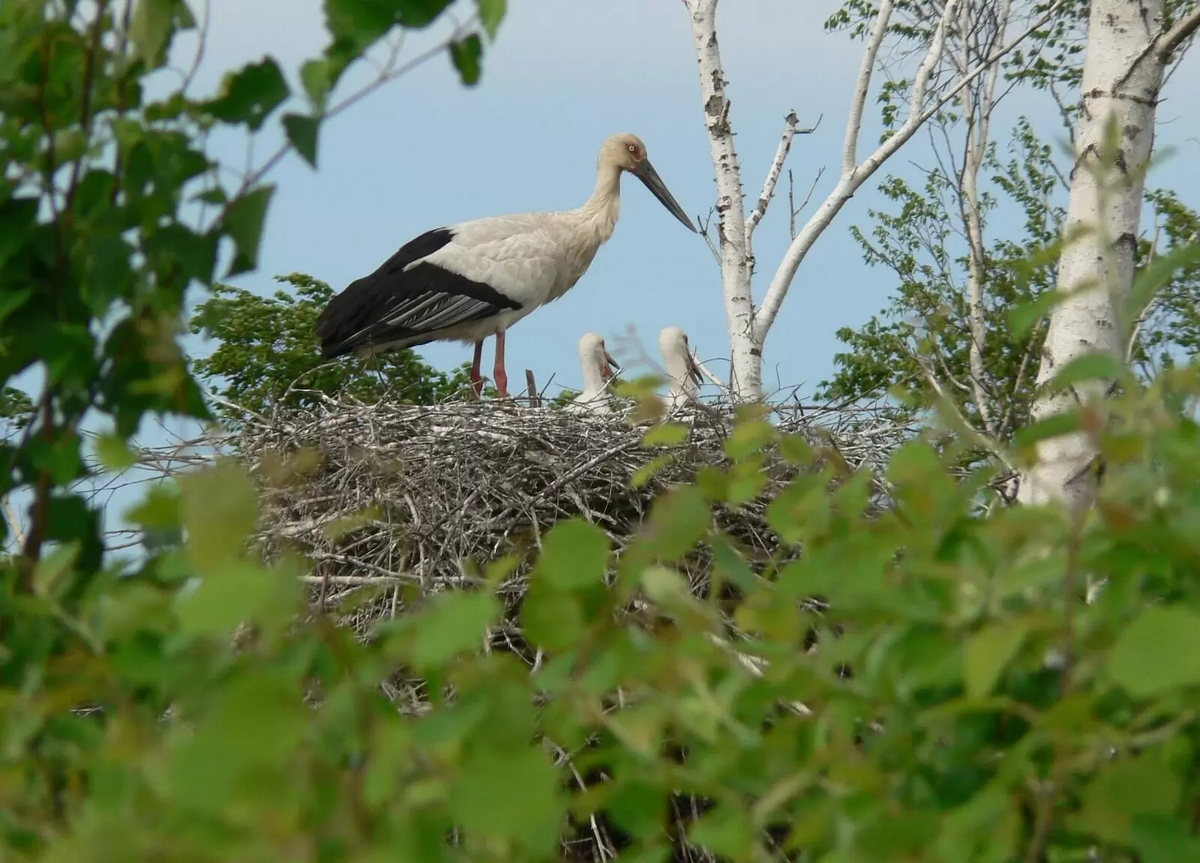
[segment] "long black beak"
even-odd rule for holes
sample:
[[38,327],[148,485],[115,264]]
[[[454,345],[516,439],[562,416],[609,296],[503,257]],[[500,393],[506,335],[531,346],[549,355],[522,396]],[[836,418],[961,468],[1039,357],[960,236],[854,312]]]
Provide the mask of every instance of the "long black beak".
[[693,232],[697,232],[696,228],[667,188],[648,159],[643,159],[631,171],[655,196],[674,216]]

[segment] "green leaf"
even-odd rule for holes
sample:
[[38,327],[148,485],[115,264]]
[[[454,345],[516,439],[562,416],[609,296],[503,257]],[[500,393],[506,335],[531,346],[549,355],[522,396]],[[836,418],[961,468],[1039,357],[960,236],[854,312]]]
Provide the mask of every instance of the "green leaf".
[[682,597],[690,596],[688,584],[684,577],[676,571],[662,566],[653,565],[645,568],[642,572],[640,578],[641,586],[651,600],[660,603],[669,604]]
[[124,438],[119,435],[111,434],[105,434],[98,438],[96,444],[96,453],[105,469],[119,471],[125,470],[137,463],[137,455],[128,447]]
[[1095,352],[1076,357],[1057,370],[1050,382],[1048,389],[1057,392],[1086,381],[1126,380],[1129,376],[1128,368],[1119,359],[1109,352]]
[[534,579],[521,603],[520,612],[521,625],[529,642],[551,652],[566,650],[574,646],[585,630],[586,624],[578,595],[557,588],[541,579]]
[[1074,410],[1059,414],[1055,414],[1031,424],[1017,431],[1013,439],[1013,449],[1031,448],[1037,443],[1057,437],[1074,433],[1080,429],[1080,416],[1078,411]]
[[758,452],[768,443],[774,439],[776,433],[774,427],[764,419],[746,419],[738,422],[729,436],[724,442],[723,447],[730,459],[737,460],[743,459]]
[[479,82],[481,72],[480,61],[482,50],[482,43],[477,35],[472,34],[463,39],[453,42],[448,46],[454,67],[458,70],[462,83],[467,86],[473,86]]
[[283,122],[289,142],[311,167],[317,169],[317,154],[318,134],[320,122],[317,118],[288,113],[283,116]]
[[687,554],[706,532],[711,516],[709,505],[700,490],[693,486],[681,486],[668,491],[653,502],[645,532],[648,548],[664,560],[671,561],[677,560]]
[[494,41],[499,26],[505,14],[506,8],[506,0],[477,0],[481,22],[490,39]]
[[812,464],[816,457],[816,453],[812,446],[799,434],[786,434],[781,437],[779,445],[781,454],[792,465],[798,467],[807,467]]
[[141,59],[152,69],[160,67],[166,62],[167,48],[176,29],[185,30],[195,26],[195,22],[187,5],[183,0],[137,0],[130,23],[129,38],[133,46],[135,58]]
[[643,436],[641,442],[642,447],[665,446],[673,446],[678,445],[686,441],[689,430],[688,426],[680,423],[664,423],[651,427]]
[[1130,332],[1137,321],[1145,312],[1157,293],[1174,279],[1184,269],[1200,262],[1200,242],[1193,241],[1174,248],[1166,255],[1155,257],[1152,262],[1143,268],[1134,280],[1131,290],[1126,299],[1122,322]]
[[1105,764],[1083,793],[1084,808],[1080,818],[1086,828],[1102,839],[1127,844],[1132,836],[1132,819],[1139,815],[1171,815],[1178,804],[1182,788],[1181,778],[1174,774],[1165,762],[1157,758],[1156,750],[1149,750],[1138,757],[1119,760]]
[[668,453],[661,453],[636,470],[630,479],[630,486],[635,489],[644,487],[654,476],[658,471],[674,462],[675,458],[674,454]]
[[602,584],[607,566],[610,541],[602,529],[577,517],[556,524],[545,536],[542,554],[538,562],[538,572],[551,584],[565,589]]
[[301,81],[307,95],[314,109],[318,113],[324,110],[329,95],[336,79],[333,61],[325,58],[319,58],[306,61],[301,67],[300,72]]
[[229,278],[256,269],[260,244],[267,210],[276,188],[274,184],[267,184],[248,192],[232,202],[229,206],[221,225],[222,232],[231,238],[235,245],[235,253],[225,277]]
[[259,131],[269,114],[289,97],[290,91],[285,78],[276,61],[269,56],[257,63],[249,64],[236,73],[226,75],[223,81],[220,96],[206,103],[205,107],[212,116],[229,124],[243,123],[252,131]]
[[452,789],[450,803],[454,819],[469,834],[488,839],[514,841],[536,853],[536,860],[551,851],[557,843],[559,824],[564,808],[558,787],[558,775],[545,752],[538,748],[528,747],[516,749],[491,746],[482,741],[469,754]]
[[81,549],[79,542],[68,542],[58,547],[37,561],[33,578],[35,593],[40,596],[55,596],[59,590],[69,579],[71,573],[77,564]]
[[435,667],[463,652],[481,648],[484,632],[498,617],[500,609],[496,598],[491,593],[451,591],[435,596],[414,622],[416,634],[412,649],[413,662],[423,668]]
[[1200,630],[1200,615],[1183,608],[1171,607],[1150,607],[1141,611],[1120,635],[1108,658],[1107,671],[1114,682],[1136,698],[1151,698],[1178,689],[1200,684],[1200,652],[1195,650],[1196,637]]
[[[226,564],[202,578],[199,585],[180,600],[177,612],[179,634],[194,636],[221,636],[230,632],[243,622],[253,622],[272,629],[288,621],[302,606],[302,587],[296,578],[281,571],[247,564]],[[189,536],[189,552],[194,544],[193,538]]]
[[1188,823],[1169,814],[1138,812],[1131,820],[1131,844],[1139,852],[1141,863],[1200,863],[1200,841],[1192,835]]
[[246,552],[247,540],[255,526],[257,518],[257,491],[248,474],[235,463],[226,461],[212,468],[193,472],[179,478],[183,501],[183,523],[188,535],[188,555],[197,570],[201,575],[217,571],[229,561],[242,558]]
[[1009,311],[1009,326],[1013,337],[1020,339],[1024,338],[1030,333],[1037,322],[1050,313],[1053,309],[1067,298],[1066,292],[1055,290],[1047,290],[1031,301],[1013,306]]
[[1006,667],[1018,653],[1029,632],[1029,624],[1025,621],[1016,621],[992,624],[972,636],[966,644],[964,655],[964,677],[967,693],[972,698],[981,699],[989,696]]

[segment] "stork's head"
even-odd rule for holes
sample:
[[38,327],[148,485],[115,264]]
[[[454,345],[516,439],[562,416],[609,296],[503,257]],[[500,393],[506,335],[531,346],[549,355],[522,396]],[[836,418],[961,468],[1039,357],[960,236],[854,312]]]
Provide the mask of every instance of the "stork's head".
[[689,376],[697,386],[703,384],[703,377],[691,352],[688,336],[681,327],[674,326],[663,328],[659,336],[659,349],[664,359],[667,373],[677,382],[674,386],[683,386]]
[[579,358],[585,370],[590,368],[599,370],[602,378],[607,379],[620,370],[620,365],[612,358],[607,349],[603,338],[597,334],[588,332],[579,341]]
[[613,168],[630,173],[638,178],[673,215],[692,231],[696,233],[696,228],[678,203],[666,187],[649,160],[645,145],[637,136],[630,133],[619,133],[609,137],[602,145],[598,161],[601,168]]

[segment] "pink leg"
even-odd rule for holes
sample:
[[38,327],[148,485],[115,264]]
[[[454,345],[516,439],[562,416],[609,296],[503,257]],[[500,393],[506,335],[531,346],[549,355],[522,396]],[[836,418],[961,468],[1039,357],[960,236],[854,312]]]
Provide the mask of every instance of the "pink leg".
[[503,330],[496,333],[495,352],[494,380],[497,388],[499,398],[504,399],[508,397],[507,390],[507,378],[504,367],[504,346],[505,334]]
[[483,340],[475,341],[474,349],[474,353],[470,376],[473,392],[476,400],[480,399],[483,387],[483,380],[480,373],[480,369],[482,354]]

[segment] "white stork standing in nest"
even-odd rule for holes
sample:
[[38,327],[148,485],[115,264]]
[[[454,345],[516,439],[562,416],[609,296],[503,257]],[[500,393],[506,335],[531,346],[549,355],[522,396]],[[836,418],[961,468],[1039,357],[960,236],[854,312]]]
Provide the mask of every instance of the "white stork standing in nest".
[[564,407],[570,411],[588,411],[600,414],[610,414],[612,410],[606,391],[606,381],[620,370],[620,366],[608,352],[603,338],[598,334],[590,332],[582,336],[579,343],[578,351],[582,369],[584,386],[583,391]]
[[355,281],[330,300],[315,324],[324,360],[348,354],[361,357],[447,339],[475,344],[470,380],[477,399],[483,390],[480,369],[483,339],[496,335],[494,379],[500,398],[507,398],[507,378],[504,367],[505,330],[534,310],[563,296],[584,275],[600,246],[612,236],[619,214],[620,173],[631,172],[691,231],[697,230],[649,162],[643,142],[635,135],[624,133],[611,136],[600,147],[594,193],[580,208],[558,212],[541,212],[481,218],[431,230],[405,244],[373,273]]
[[658,341],[660,352],[664,360],[665,370],[669,379],[670,388],[666,398],[669,407],[675,407],[694,402],[697,398],[699,385],[703,383],[703,377],[698,365],[690,350],[688,336],[682,328],[672,325],[661,330]]

